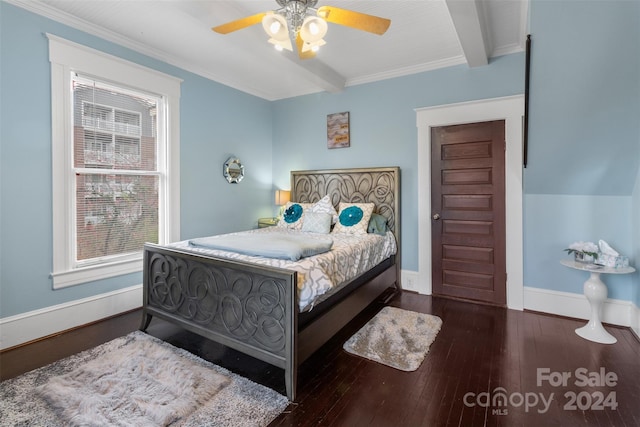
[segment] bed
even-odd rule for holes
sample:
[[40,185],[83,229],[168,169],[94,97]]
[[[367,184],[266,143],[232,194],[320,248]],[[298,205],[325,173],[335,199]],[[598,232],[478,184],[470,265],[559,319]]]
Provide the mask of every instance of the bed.
[[328,195],[333,205],[338,206],[340,202],[375,204],[374,212],[386,218],[387,226],[396,241],[395,253],[357,277],[349,280],[336,292],[309,307],[301,308],[298,289],[299,274],[295,270],[213,255],[182,246],[146,244],[144,248],[143,275],[143,316],[140,330],[146,330],[153,316],[163,319],[202,336],[278,367],[284,369],[286,394],[290,401],[296,401],[297,374],[298,366],[372,302],[382,298],[387,300],[400,290],[400,171],[398,167],[377,168],[295,171],[291,171],[291,200],[301,203],[315,203]]

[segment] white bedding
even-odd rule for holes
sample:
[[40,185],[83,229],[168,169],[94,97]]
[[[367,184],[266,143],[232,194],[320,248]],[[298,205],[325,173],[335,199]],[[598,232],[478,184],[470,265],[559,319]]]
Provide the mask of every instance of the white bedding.
[[396,252],[396,243],[392,232],[387,232],[385,236],[374,234],[358,235],[336,234],[324,234],[312,233],[276,227],[264,228],[235,233],[230,233],[226,236],[260,233],[282,233],[298,235],[302,233],[312,239],[325,239],[330,236],[333,240],[333,248],[328,252],[294,261],[245,255],[219,250],[208,249],[190,246],[188,240],[174,243],[167,246],[197,253],[235,260],[240,260],[257,264],[277,267],[297,271],[299,305],[300,311],[310,310],[316,304],[325,299],[351,280],[370,269]]

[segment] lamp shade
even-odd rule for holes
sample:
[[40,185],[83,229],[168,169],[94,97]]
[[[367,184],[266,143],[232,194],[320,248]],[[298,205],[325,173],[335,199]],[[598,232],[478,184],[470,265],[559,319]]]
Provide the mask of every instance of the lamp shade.
[[286,49],[290,51],[293,50],[285,17],[279,14],[273,12],[269,12],[263,17],[262,22],[263,28],[270,37],[268,42],[275,45],[278,50]]
[[325,20],[317,16],[307,16],[304,20],[301,28],[300,29],[300,35],[303,40],[307,43],[313,43],[318,41],[322,39],[326,35],[328,27]]
[[267,13],[262,20],[262,24],[265,31],[272,39],[279,41],[284,41],[289,39],[289,34],[286,19],[282,15],[275,13]]
[[275,195],[275,204],[278,205],[284,205],[288,202],[290,201],[290,191],[284,190],[276,190]]

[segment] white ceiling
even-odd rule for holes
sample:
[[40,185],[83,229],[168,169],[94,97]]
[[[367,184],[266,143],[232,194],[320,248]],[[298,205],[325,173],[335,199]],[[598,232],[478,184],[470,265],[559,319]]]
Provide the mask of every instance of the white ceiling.
[[524,50],[527,28],[528,0],[319,0],[317,6],[330,5],[391,19],[391,27],[381,36],[329,23],[326,43],[314,59],[301,60],[291,52],[278,52],[269,44],[261,24],[225,35],[210,31],[212,27],[256,13],[280,8],[275,0],[9,0],[8,2],[226,85],[268,100],[275,100],[324,91],[339,92],[345,87],[465,63],[470,67],[483,66],[492,57]]

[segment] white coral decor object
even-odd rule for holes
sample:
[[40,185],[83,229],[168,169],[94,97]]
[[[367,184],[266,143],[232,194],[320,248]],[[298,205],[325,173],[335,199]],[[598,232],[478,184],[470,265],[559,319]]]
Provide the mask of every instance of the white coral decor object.
[[597,253],[599,248],[597,247],[599,246],[592,242],[586,242],[578,241],[580,242],[575,242],[569,245],[569,249],[571,249],[578,252],[587,253]]

